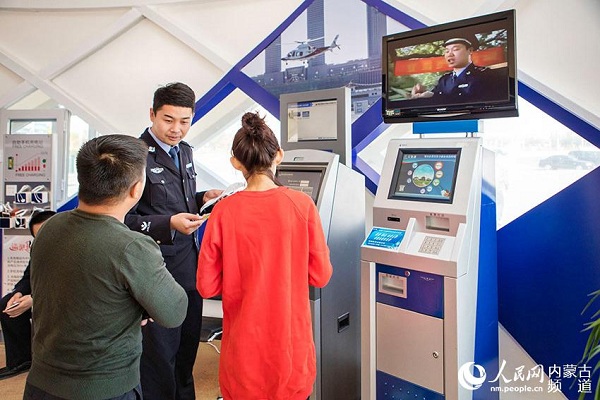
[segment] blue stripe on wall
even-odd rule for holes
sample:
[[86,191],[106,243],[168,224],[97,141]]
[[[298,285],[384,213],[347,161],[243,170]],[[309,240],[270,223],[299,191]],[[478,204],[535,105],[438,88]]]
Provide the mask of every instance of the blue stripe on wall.
[[[587,337],[582,330],[591,313],[584,316],[580,314],[588,300],[587,294],[600,288],[600,209],[598,205],[598,188],[600,184],[600,169],[597,169],[498,231],[499,291],[499,319],[503,325],[536,362],[542,364],[547,372],[551,365],[577,364],[581,357]],[[569,399],[577,399],[577,383],[572,389],[571,380],[562,383],[562,389]]]

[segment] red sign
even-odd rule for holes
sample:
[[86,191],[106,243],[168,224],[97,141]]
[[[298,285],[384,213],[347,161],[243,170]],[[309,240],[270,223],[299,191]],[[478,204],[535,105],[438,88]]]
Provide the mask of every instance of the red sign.
[[[448,66],[443,56],[414,59],[402,60],[396,61],[394,67],[394,74],[397,76],[410,75],[424,73],[442,72],[452,70]],[[506,63],[503,47],[495,47],[483,50],[472,53],[472,60],[475,65],[480,66],[487,66]]]

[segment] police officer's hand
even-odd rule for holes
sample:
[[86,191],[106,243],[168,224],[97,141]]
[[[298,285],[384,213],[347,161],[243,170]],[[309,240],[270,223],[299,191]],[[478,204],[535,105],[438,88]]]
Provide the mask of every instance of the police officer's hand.
[[203,197],[203,204],[210,200],[219,196],[220,196],[223,191],[224,190],[212,189],[207,191],[206,191]]
[[171,229],[174,229],[183,234],[189,235],[196,231],[200,227],[204,221],[200,216],[196,214],[186,213],[180,213],[172,216],[170,220],[170,225]]

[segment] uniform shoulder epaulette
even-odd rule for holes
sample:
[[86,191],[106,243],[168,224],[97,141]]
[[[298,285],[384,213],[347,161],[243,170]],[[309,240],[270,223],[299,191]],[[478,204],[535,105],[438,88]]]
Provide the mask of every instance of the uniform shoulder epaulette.
[[488,67],[474,66],[474,70],[476,70],[478,72],[483,72],[488,70],[489,69]]
[[184,141],[180,141],[180,143],[178,144],[186,146],[192,149],[193,149],[193,146],[192,146],[188,143]]

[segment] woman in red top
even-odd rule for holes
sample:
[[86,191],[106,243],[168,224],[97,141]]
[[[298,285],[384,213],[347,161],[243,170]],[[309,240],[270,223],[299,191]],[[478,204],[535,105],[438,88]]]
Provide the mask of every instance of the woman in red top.
[[322,287],[328,283],[332,273],[329,252],[316,206],[308,195],[279,185],[274,175],[275,168],[283,158],[283,153],[272,131],[258,114],[246,113],[242,118],[242,128],[236,133],[233,143],[231,161],[234,167],[242,172],[247,182],[246,189],[221,200],[214,208],[208,221],[201,248],[198,267],[197,286],[201,296],[208,298],[221,294],[223,307],[223,332],[219,373],[220,387],[225,400],[306,400],[311,393],[316,374],[316,362],[309,302],[309,286]]

